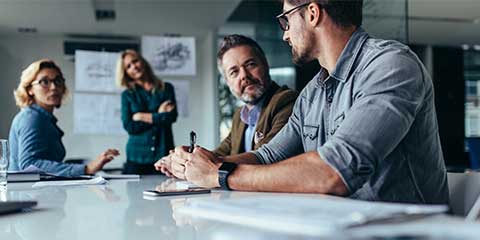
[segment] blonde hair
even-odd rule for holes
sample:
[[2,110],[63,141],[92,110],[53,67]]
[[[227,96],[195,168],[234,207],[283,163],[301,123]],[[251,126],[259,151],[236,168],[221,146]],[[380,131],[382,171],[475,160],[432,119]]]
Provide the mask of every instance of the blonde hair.
[[142,80],[148,82],[152,83],[157,89],[164,90],[165,85],[163,81],[155,76],[149,63],[136,51],[131,49],[127,49],[121,53],[121,55],[117,62],[117,67],[116,82],[119,87],[123,87],[128,89],[132,89],[135,85],[134,80],[129,77],[124,67],[123,60],[127,55],[131,55],[138,58],[143,63],[144,67],[144,76]]
[[[19,85],[14,91],[14,96],[16,101],[16,105],[21,108],[32,105],[35,101],[33,96],[32,96],[27,92],[30,90],[32,82],[34,81],[38,73],[43,69],[55,69],[63,79],[63,74],[60,68],[56,65],[54,61],[49,59],[42,59],[32,63],[25,69],[22,72]],[[68,90],[66,86],[64,86],[64,92],[62,97],[65,98],[68,94]]]

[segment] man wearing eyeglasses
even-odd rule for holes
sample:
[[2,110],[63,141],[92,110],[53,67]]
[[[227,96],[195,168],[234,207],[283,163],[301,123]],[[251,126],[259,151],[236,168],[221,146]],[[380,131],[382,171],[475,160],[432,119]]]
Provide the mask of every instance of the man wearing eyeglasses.
[[180,148],[176,148],[176,154],[188,160],[185,171],[186,179],[204,187],[221,187],[225,189],[255,191],[324,193],[365,200],[419,203],[448,203],[448,190],[445,167],[442,154],[434,105],[434,97],[432,81],[421,62],[409,48],[401,43],[371,38],[361,27],[362,19],[362,0],[357,0],[284,0],[284,12],[277,17],[284,34],[283,38],[292,48],[293,62],[300,65],[313,60],[318,60],[322,68],[300,94],[288,123],[272,140],[256,151],[224,158],[222,163],[202,148],[197,147],[191,155]]

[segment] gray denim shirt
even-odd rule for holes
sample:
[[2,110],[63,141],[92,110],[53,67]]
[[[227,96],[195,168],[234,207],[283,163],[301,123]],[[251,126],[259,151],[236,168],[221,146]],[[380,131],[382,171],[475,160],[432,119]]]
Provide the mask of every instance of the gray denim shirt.
[[350,198],[366,200],[417,203],[448,203],[448,188],[445,168],[439,136],[434,101],[433,83],[426,70],[415,54],[406,46],[398,42],[371,38],[363,29],[359,28],[354,32],[343,51],[331,75],[323,68],[303,90],[294,107],[292,115],[286,125],[270,142],[254,152],[259,162],[266,164],[271,164],[305,152],[317,151],[322,159],[338,172],[350,192]]

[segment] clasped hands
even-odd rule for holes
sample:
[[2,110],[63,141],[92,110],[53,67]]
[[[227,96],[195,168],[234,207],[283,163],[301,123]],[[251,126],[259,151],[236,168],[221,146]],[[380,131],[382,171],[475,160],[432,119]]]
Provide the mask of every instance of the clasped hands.
[[171,150],[169,155],[161,159],[154,164],[155,168],[168,176],[186,180],[199,186],[207,188],[212,188],[219,187],[218,178],[218,169],[222,162],[221,158],[217,157],[214,153],[199,146],[195,147],[192,153],[188,153],[188,146],[175,147],[175,150]]

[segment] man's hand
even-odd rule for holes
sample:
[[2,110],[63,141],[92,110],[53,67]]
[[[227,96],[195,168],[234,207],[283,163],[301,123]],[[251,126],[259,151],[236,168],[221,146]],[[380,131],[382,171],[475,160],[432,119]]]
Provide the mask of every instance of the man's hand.
[[164,102],[159,106],[158,111],[158,113],[169,112],[171,112],[175,107],[175,105],[172,101],[168,100]]
[[162,158],[155,163],[154,166],[156,170],[161,172],[167,176],[168,177],[174,177],[173,173],[172,172],[172,160],[171,158],[175,151],[171,150],[169,152],[169,155]]
[[188,146],[178,146],[180,147],[176,147],[173,154],[171,154],[171,173],[176,177],[180,179],[185,179],[185,166],[186,162],[190,159],[192,154],[188,152]]
[[171,191],[175,191],[176,189],[176,184],[177,180],[172,178],[168,179],[167,179],[160,184],[155,187],[155,190],[160,192]]
[[151,113],[138,112],[138,113],[133,114],[132,119],[134,121],[140,121],[144,122],[152,124],[151,123],[153,122],[153,118]]
[[86,165],[85,169],[85,173],[91,175],[102,169],[104,165],[114,159],[114,157],[118,156],[120,152],[116,149],[108,149],[97,157],[96,159]]
[[219,187],[218,176],[218,169],[221,163],[217,163],[219,161],[214,153],[207,150],[203,148],[197,146],[191,155],[190,159],[186,162],[184,175],[187,180],[199,186],[207,188],[212,188]]

